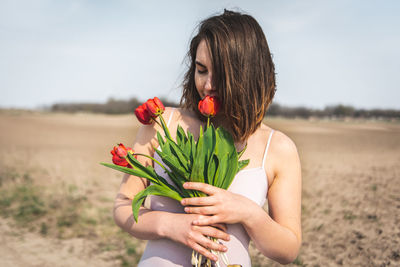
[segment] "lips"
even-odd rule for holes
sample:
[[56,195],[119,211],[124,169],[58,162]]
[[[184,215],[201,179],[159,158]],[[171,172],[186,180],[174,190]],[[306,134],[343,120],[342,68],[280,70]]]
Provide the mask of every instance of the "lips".
[[211,97],[218,97],[218,93],[215,91],[210,91],[202,93],[201,98],[203,99],[208,95]]

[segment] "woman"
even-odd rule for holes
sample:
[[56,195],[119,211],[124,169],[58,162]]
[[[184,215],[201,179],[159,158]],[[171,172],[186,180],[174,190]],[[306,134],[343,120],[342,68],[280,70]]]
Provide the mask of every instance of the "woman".
[[[260,26],[251,16],[225,10],[224,14],[211,17],[201,22],[198,34],[192,39],[188,55],[190,66],[185,76],[181,104],[182,108],[176,109],[167,108],[164,114],[171,133],[175,133],[178,124],[195,135],[205,123],[197,109],[197,102],[207,95],[218,97],[222,103],[222,110],[212,121],[215,126],[222,126],[233,134],[238,151],[248,145],[241,159],[250,159],[250,164],[237,174],[228,191],[200,183],[185,183],[185,188],[203,191],[209,196],[200,198],[183,199],[181,203],[165,197],[152,196],[150,204],[140,210],[138,224],[132,217],[131,202],[135,195],[149,185],[145,179],[136,177],[124,177],[115,202],[114,217],[117,224],[136,238],[149,240],[141,260],[138,266],[191,266],[191,252],[194,250],[215,261],[216,257],[210,250],[226,252],[231,264],[251,265],[248,249],[250,238],[262,254],[274,260],[284,264],[292,262],[297,256],[301,242],[301,170],[297,151],[293,142],[281,132],[274,130],[261,122],[275,93],[275,78],[274,67],[265,36]],[[154,155],[153,147],[157,147],[156,130],[161,131],[156,124],[141,127],[137,135],[133,148],[135,152]],[[261,208],[267,198],[269,214]],[[138,159],[144,164],[153,164],[146,158],[142,157]],[[206,236],[218,238],[221,243],[212,242]],[[155,165],[156,171],[162,176],[162,171]]]

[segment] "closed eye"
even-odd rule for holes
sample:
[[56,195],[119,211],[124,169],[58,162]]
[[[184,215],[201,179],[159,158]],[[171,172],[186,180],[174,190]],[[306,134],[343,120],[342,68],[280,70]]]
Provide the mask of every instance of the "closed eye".
[[200,74],[206,74],[207,72],[207,70],[203,70],[197,69],[197,72]]
[[207,67],[203,64],[196,60],[196,69],[199,74],[206,74],[207,72]]

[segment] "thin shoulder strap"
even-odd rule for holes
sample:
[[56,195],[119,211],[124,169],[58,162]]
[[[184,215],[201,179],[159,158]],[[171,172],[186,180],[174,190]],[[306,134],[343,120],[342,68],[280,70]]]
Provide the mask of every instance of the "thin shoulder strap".
[[171,121],[176,108],[172,108],[172,110],[169,118],[167,123],[167,127],[169,127]]
[[269,147],[272,136],[274,132],[274,130],[272,129],[269,136],[267,144],[265,150],[262,163],[262,168],[264,169],[266,157],[267,157]]

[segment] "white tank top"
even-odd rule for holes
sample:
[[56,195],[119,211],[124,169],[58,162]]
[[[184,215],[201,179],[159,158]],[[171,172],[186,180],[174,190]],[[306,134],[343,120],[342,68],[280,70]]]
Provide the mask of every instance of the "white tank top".
[[[174,241],[167,239],[148,240],[144,253],[138,265],[140,267],[172,267],[183,266],[191,267],[191,261],[192,249]],[[265,150],[261,167],[245,169],[238,172],[228,190],[246,197],[252,200],[262,207],[266,200],[268,188],[267,176],[264,167],[272,135],[274,131],[272,130],[269,136]],[[251,267],[251,262],[248,250],[250,238],[241,224],[231,224],[227,226],[227,231],[230,235],[230,242],[221,241],[228,249],[227,254],[230,264],[240,264],[244,267]],[[178,201],[162,196],[151,196],[150,208],[153,210],[180,213],[184,213],[183,207]],[[155,165],[155,171],[169,182],[172,183],[167,174],[157,165]],[[159,154],[155,153],[154,158],[160,160]],[[169,124],[173,115],[173,110],[167,124]],[[225,266],[221,259],[220,266]]]

